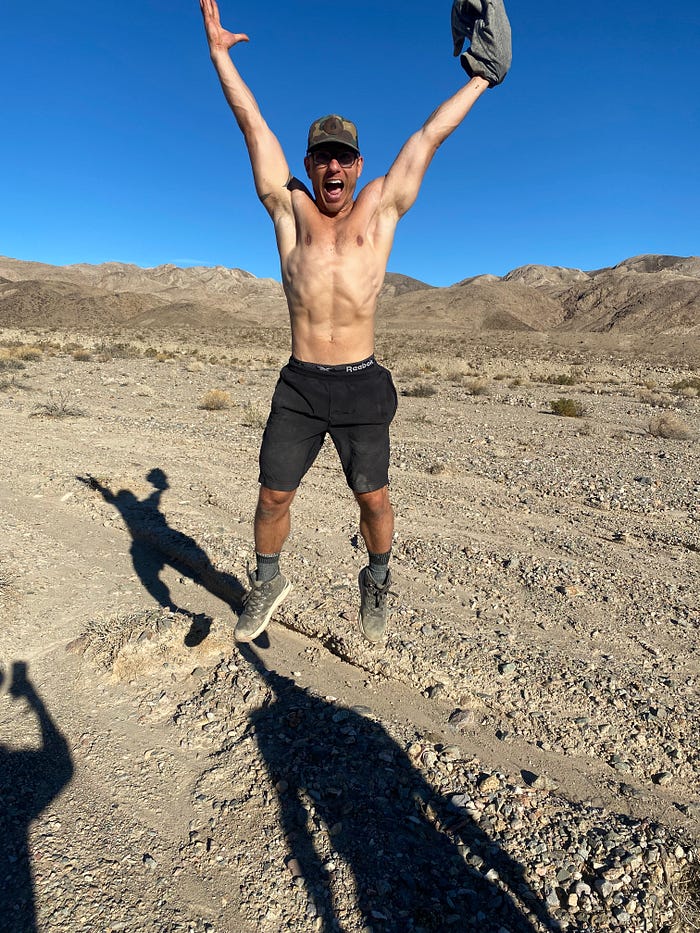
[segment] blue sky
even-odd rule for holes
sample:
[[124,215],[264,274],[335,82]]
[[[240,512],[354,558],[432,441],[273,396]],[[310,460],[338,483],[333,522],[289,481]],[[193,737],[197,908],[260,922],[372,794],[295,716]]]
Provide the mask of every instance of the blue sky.
[[[400,224],[389,269],[442,286],[485,272],[500,274],[529,262],[594,269],[642,252],[700,254],[700,4],[686,0],[668,5],[622,0],[597,7],[543,0],[537,4],[511,1],[507,6],[513,30],[514,64],[503,86],[489,91],[436,156],[415,206]],[[37,0],[4,5],[0,26],[0,143],[0,254],[58,264],[115,260],[149,266],[161,263],[223,265],[280,278],[271,224],[254,193],[246,153],[209,61],[197,0],[100,0],[91,4]],[[438,5],[411,0],[336,4],[314,0],[284,3],[220,2],[223,24],[250,35],[251,43],[234,48],[234,58],[286,152],[292,171],[300,175],[309,121],[329,111],[344,113],[358,124],[367,180],[385,172],[405,139],[467,78],[452,53],[449,0]]]

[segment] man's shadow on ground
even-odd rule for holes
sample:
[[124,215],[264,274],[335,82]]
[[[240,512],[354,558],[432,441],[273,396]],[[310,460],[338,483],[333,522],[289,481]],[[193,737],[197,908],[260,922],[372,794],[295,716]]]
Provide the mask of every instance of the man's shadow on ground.
[[216,569],[206,553],[193,538],[170,527],[160,509],[162,495],[170,487],[165,472],[159,468],[153,468],[146,476],[155,490],[141,501],[131,490],[122,489],[115,493],[91,476],[76,478],[100,493],[103,499],[118,510],[132,538],[130,553],[135,571],[147,591],[162,607],[190,616],[192,623],[185,640],[187,647],[195,647],[208,636],[211,620],[204,614],[195,614],[176,605],[167,586],[160,576],[161,571],[168,565],[180,574],[202,585],[211,593],[229,604],[234,612],[240,612],[245,587],[236,576]]
[[[28,844],[28,834],[30,825],[70,781],[74,770],[68,743],[57,727],[27,676],[27,668],[23,662],[14,662],[10,677],[9,696],[15,700],[25,700],[38,722],[41,738],[41,747],[34,749],[10,750],[0,742],[0,930],[16,933],[33,933],[37,930],[34,891]],[[0,686],[5,678],[0,669]]]
[[[252,646],[240,645],[240,653],[256,669],[271,690],[271,701],[251,714],[251,728],[266,763],[271,785],[278,789],[283,831],[304,882],[312,909],[321,920],[324,933],[345,928],[334,900],[325,855],[315,849],[313,832],[330,830],[331,849],[348,865],[354,877],[357,903],[367,930],[385,933],[442,933],[453,930],[462,933],[535,933],[536,928],[526,912],[552,930],[560,929],[525,880],[522,866],[508,854],[461,808],[430,785],[380,724],[350,709],[341,708],[303,690],[290,679],[268,670]],[[504,892],[487,873],[495,871],[508,888]]]

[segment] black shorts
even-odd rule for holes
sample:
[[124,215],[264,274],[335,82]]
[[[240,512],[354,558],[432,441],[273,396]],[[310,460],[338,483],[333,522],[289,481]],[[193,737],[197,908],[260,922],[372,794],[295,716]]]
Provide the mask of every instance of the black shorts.
[[319,453],[328,432],[338,452],[349,488],[358,493],[374,491],[388,484],[389,446],[389,426],[397,409],[397,396],[390,373],[372,357],[358,363],[326,367],[301,362],[292,357],[282,370],[273,396],[270,415],[264,433],[260,453],[260,483],[270,489],[282,491],[295,490]]

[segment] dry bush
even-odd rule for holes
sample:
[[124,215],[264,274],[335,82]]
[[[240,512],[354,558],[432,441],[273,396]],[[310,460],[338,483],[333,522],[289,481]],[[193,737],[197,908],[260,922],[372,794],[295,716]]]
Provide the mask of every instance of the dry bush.
[[41,359],[43,356],[43,352],[39,347],[28,345],[23,345],[13,348],[10,352],[10,356],[15,359],[27,362],[35,361]]
[[47,401],[37,404],[31,414],[31,416],[36,416],[52,418],[75,417],[85,416],[85,412],[73,405],[70,394],[66,391],[56,393],[51,392]]
[[640,389],[636,394],[637,399],[644,404],[659,408],[673,408],[678,402],[669,396],[656,391],[645,389]]
[[409,397],[425,398],[433,396],[437,394],[437,390],[433,384],[424,382],[422,383],[418,383],[402,390],[402,395]]
[[243,406],[242,413],[242,423],[244,426],[263,430],[267,422],[268,415],[267,411],[263,411],[258,405],[252,402],[248,402]]
[[652,436],[666,439],[687,440],[693,438],[693,433],[690,427],[678,416],[671,413],[667,413],[657,416],[651,419],[648,426],[648,433]]
[[0,372],[5,371],[13,371],[22,370],[26,368],[24,363],[20,360],[10,356],[0,356]]
[[477,378],[465,379],[463,382],[463,386],[468,394],[472,396],[479,396],[488,394],[489,390],[489,380],[485,377],[479,377]]
[[576,400],[568,398],[560,398],[555,400],[551,400],[549,404],[552,411],[555,415],[566,417],[573,417],[578,418],[583,416],[585,412],[583,404]]
[[683,392],[687,390],[694,390],[695,396],[700,393],[700,377],[690,377],[674,382],[670,387],[672,391],[679,392]]
[[92,360],[92,353],[88,350],[84,348],[78,348],[73,351],[71,355],[73,360],[81,362],[87,362]]
[[700,867],[698,866],[696,853],[693,861],[683,867],[677,875],[670,881],[669,892],[676,908],[676,912],[680,915],[679,924],[675,929],[680,933],[691,933],[691,931],[700,931]]
[[0,377],[0,391],[20,390],[27,391],[31,388],[30,383],[19,381],[16,375],[9,377]]
[[108,343],[102,342],[96,347],[96,351],[98,358],[101,362],[106,362],[113,359],[132,359],[141,356],[139,349],[131,344],[123,342],[118,342]]
[[544,380],[546,384],[555,385],[564,385],[569,386],[579,384],[581,380],[577,375],[572,373],[568,374],[549,374]]
[[185,368],[186,371],[192,373],[199,373],[203,372],[204,368],[204,364],[196,359],[195,361],[186,363]]
[[226,391],[218,389],[213,389],[206,393],[201,400],[199,404],[199,408],[211,411],[223,410],[230,408],[232,404],[232,400],[230,394]]

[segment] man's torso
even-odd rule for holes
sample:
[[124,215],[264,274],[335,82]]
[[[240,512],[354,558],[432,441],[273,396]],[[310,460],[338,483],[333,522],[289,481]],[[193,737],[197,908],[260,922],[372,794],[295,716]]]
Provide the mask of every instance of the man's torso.
[[396,223],[380,212],[381,178],[364,188],[348,213],[341,217],[328,217],[321,213],[308,193],[298,190],[292,191],[290,212],[283,213],[275,222],[283,283],[290,313],[293,355],[303,361],[330,364],[353,362],[370,356],[374,349],[374,318],[377,297],[382,286]]

